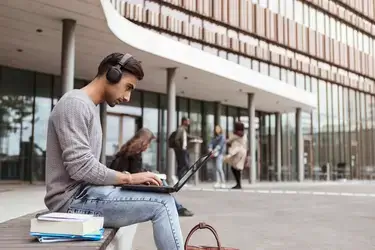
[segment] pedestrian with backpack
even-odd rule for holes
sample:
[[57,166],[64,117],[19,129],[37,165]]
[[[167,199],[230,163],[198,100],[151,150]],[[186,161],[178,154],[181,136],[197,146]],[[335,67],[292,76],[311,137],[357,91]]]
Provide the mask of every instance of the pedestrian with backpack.
[[187,152],[188,141],[196,138],[188,133],[187,130],[190,124],[190,120],[186,117],[182,117],[181,122],[181,124],[176,131],[173,132],[168,139],[169,147],[174,149],[175,154],[177,162],[177,175],[180,180],[183,175],[188,169],[190,164],[188,163],[190,162],[189,155],[188,150]]

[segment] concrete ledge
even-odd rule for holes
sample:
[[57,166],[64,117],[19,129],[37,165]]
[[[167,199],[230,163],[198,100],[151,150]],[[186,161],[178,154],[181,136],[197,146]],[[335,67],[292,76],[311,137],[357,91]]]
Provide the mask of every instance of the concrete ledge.
[[126,227],[123,227],[119,228],[115,236],[109,244],[106,249],[107,250],[131,250],[132,248],[133,239],[134,239],[138,224],[134,224]]

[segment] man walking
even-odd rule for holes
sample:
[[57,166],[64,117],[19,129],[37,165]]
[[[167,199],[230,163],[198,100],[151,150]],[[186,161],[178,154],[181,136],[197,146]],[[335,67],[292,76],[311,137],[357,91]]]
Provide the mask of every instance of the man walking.
[[181,122],[181,124],[176,131],[175,142],[176,148],[175,146],[174,151],[176,156],[177,164],[177,175],[180,180],[184,173],[188,170],[190,163],[189,154],[187,150],[188,142],[188,140],[192,139],[196,138],[195,137],[188,134],[187,130],[190,124],[190,120],[186,117],[182,117]]

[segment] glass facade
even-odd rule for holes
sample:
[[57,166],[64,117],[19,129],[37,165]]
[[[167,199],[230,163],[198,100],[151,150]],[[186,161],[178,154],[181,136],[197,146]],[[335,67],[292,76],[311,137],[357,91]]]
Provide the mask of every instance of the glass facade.
[[[141,26],[204,51],[237,63],[248,68],[316,94],[318,105],[317,110],[302,114],[302,122],[305,174],[305,179],[318,179],[325,166],[330,165],[331,176],[364,179],[373,177],[375,162],[374,128],[375,88],[375,42],[374,29],[375,4],[371,1],[349,0],[338,1],[280,0],[110,0],[124,17]],[[0,180],[43,181],[46,143],[46,130],[49,113],[61,94],[60,77],[52,75],[0,66]],[[167,99],[165,94],[142,91],[135,91],[129,104],[107,109],[107,128],[106,154],[109,161],[116,150],[141,126],[150,128],[158,138],[144,154],[144,164],[149,168],[165,172],[167,145],[166,123],[167,113]],[[222,104],[220,117],[215,117],[215,104],[207,101],[177,97],[176,125],[183,116],[191,117],[190,133],[204,137],[203,150],[207,146],[216,120],[220,122],[227,136],[232,132],[234,122],[240,120],[247,123],[247,110]],[[256,146],[257,180],[275,180],[275,114],[256,110]],[[281,114],[281,140],[282,180],[297,180],[296,153],[296,134],[295,113]],[[212,180],[213,168],[208,164],[201,175],[202,180]],[[85,80],[75,79],[75,89],[85,85]],[[227,176],[232,177],[226,166]]]
[[[0,66],[0,180],[20,180],[33,182],[44,181],[44,169],[46,145],[46,133],[49,115],[61,92],[60,77],[41,73]],[[167,144],[166,125],[166,116],[167,98],[165,94],[137,90],[132,95],[131,102],[125,105],[118,105],[112,108],[107,105],[107,125],[106,129],[107,137],[105,148],[108,163],[112,159],[113,155],[120,147],[124,143],[133,135],[136,130],[143,126],[148,128],[156,134],[157,138],[143,156],[143,163],[145,167],[165,172]],[[214,125],[214,103],[180,97],[177,97],[177,114],[176,125],[183,116],[191,117],[190,133],[205,138],[203,150],[207,147],[207,142],[212,136]],[[234,121],[239,119],[239,112],[246,113],[244,109],[228,106],[223,106],[224,114],[229,114],[221,116],[223,129],[228,133],[232,131]],[[212,179],[213,173],[212,165],[208,165],[201,175],[202,180]],[[85,85],[88,81],[76,79],[74,88],[80,88]]]
[[[338,1],[328,0],[322,1],[300,0],[163,0],[111,0],[125,18],[145,28],[154,30],[159,33],[194,47],[270,76],[316,94],[319,107],[312,112],[302,114],[304,150],[305,178],[316,179],[328,163],[333,176],[339,176],[349,178],[369,178],[374,171],[373,122],[373,107],[375,76],[374,66],[375,60],[375,37],[372,33],[375,29],[375,4],[370,1],[352,0]],[[257,157],[257,179],[262,180],[274,180],[274,147],[275,115],[258,111],[259,123]],[[295,113],[282,114],[282,175],[284,180],[297,180],[295,137]],[[221,124],[230,129],[231,117],[228,110],[222,110]]]

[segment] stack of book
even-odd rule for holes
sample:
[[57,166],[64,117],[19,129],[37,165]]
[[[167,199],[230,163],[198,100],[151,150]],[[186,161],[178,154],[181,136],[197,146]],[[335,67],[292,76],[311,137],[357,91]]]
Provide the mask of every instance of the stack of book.
[[31,219],[30,230],[30,235],[37,238],[41,242],[54,242],[69,241],[86,240],[95,241],[103,239],[104,228],[103,230],[104,218],[102,217],[95,217],[92,215],[81,214],[65,213],[56,213],[54,212],[41,215]]

